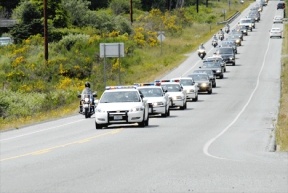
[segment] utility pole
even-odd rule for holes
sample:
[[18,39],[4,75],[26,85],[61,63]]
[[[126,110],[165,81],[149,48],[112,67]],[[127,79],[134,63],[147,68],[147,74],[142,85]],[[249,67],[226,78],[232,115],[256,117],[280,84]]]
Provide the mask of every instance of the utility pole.
[[133,23],[133,4],[132,0],[130,0],[130,16],[131,26]]
[[196,10],[198,14],[199,11],[199,0],[196,0]]
[[44,11],[43,9],[44,15],[44,42],[45,62],[47,65],[48,59],[48,32],[47,27],[48,29],[47,22],[47,0],[43,0],[44,2],[43,1],[44,5]]

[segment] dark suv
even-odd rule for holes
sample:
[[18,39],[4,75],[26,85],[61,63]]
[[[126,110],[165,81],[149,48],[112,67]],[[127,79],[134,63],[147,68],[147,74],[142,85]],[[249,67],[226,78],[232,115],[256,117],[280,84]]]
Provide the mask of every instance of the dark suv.
[[277,5],[277,10],[280,9],[285,9],[285,3],[283,2],[279,2]]
[[217,51],[216,50],[216,54],[221,56],[226,63],[226,64],[231,63],[234,67],[235,63],[235,53],[232,47],[219,47]]

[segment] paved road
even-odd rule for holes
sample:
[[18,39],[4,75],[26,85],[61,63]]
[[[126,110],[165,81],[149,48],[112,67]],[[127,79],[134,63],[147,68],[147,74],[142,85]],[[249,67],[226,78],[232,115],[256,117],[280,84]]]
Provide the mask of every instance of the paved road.
[[[228,66],[223,80],[217,79],[217,87],[213,91],[213,95],[201,94],[198,102],[189,102],[187,110],[173,110],[170,117],[164,118],[151,118],[149,127],[139,128],[135,126],[120,127],[114,126],[101,130],[96,130],[93,118],[87,119],[79,115],[27,127],[22,129],[1,133],[0,145],[0,193],[78,193],[83,192],[92,193],[144,193],[166,193],[186,192],[211,193],[288,193],[288,153],[270,151],[271,147],[273,125],[278,111],[280,91],[280,67],[281,39],[269,39],[268,32],[272,25],[272,18],[277,13],[276,2],[270,1],[268,6],[264,8],[261,21],[257,25],[255,30],[246,37],[243,46],[239,47],[236,66]],[[168,78],[189,74],[200,65],[199,59],[194,52],[179,68],[162,77]],[[206,43],[207,50],[211,49],[210,43]],[[239,18],[247,15],[247,9]],[[231,25],[236,25],[237,19]]]

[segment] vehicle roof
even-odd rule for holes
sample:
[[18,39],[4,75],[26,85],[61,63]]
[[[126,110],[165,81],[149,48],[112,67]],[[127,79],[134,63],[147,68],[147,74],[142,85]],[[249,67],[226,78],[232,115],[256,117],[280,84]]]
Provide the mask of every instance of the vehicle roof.
[[179,77],[177,78],[173,78],[170,80],[175,80],[188,79],[193,79],[190,77]]

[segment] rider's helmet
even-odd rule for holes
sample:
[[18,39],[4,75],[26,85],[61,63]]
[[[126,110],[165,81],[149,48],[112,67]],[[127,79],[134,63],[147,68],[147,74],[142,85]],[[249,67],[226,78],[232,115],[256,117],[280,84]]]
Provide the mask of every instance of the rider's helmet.
[[88,88],[86,87],[90,88],[90,83],[88,82],[85,83],[85,88]]

